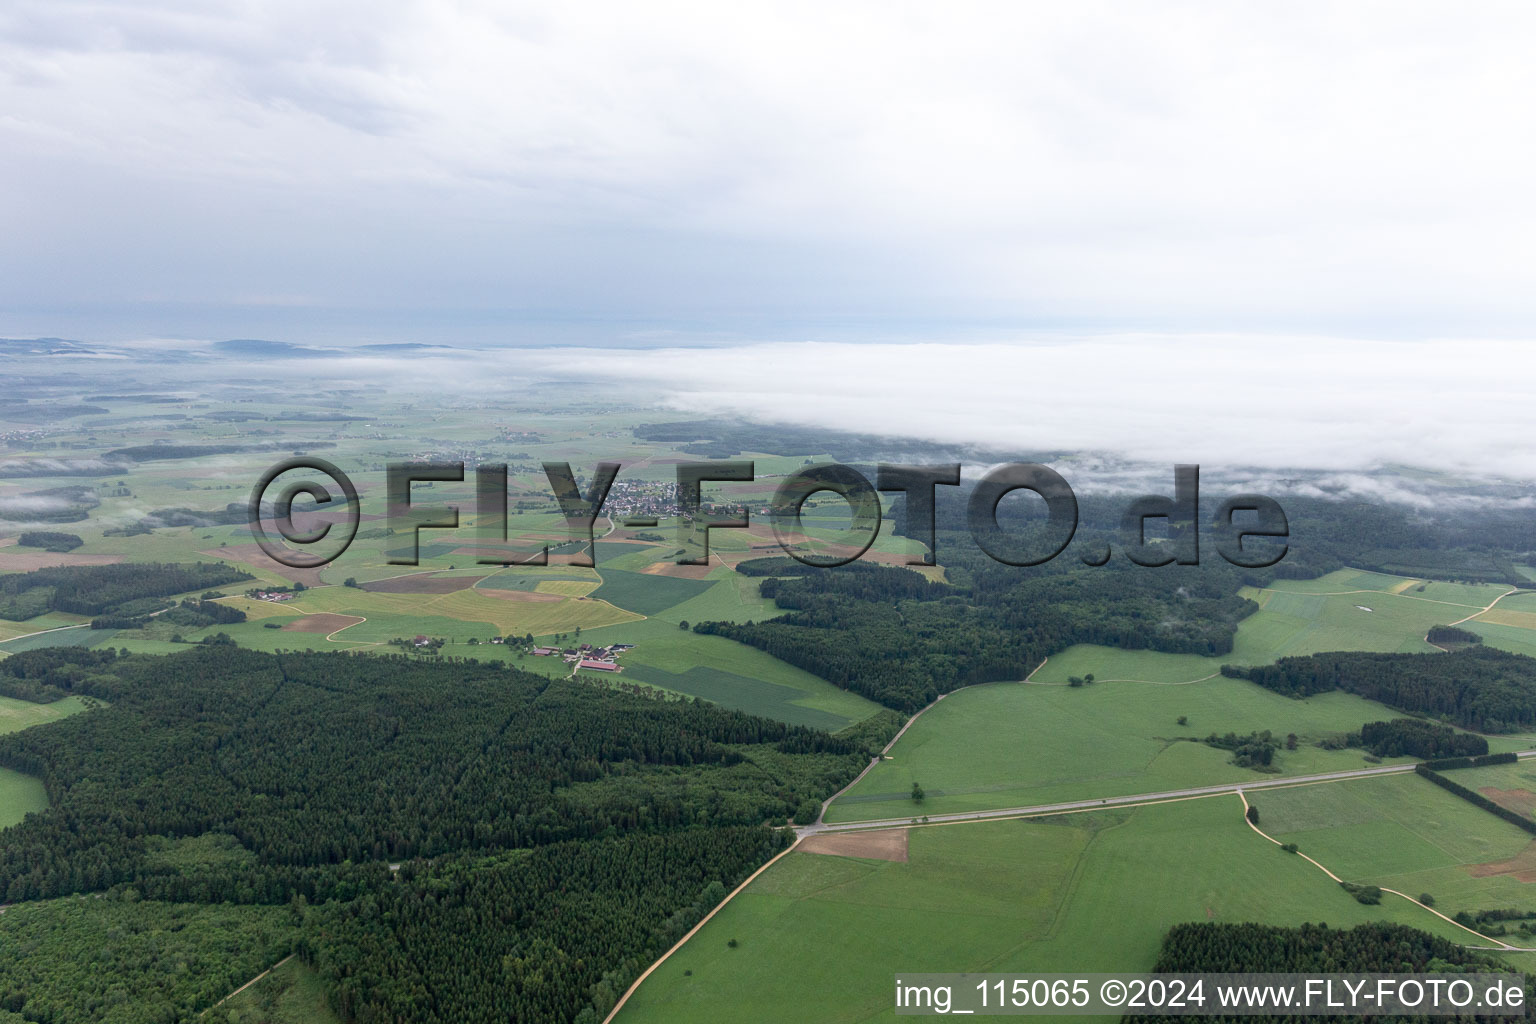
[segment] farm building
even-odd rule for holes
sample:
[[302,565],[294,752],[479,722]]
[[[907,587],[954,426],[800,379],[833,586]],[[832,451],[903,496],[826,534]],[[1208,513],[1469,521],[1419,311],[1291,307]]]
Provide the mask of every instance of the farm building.
[[620,666],[613,662],[593,659],[582,659],[579,663],[578,668],[592,669],[606,671],[619,671]]
[[547,647],[535,647],[531,652],[537,656],[547,656],[556,655],[560,653],[559,649]]

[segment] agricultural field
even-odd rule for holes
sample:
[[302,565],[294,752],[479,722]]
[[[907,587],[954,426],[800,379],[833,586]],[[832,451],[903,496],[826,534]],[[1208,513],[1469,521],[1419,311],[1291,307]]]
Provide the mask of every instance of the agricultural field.
[[[1345,569],[1315,580],[1284,581],[1264,590],[1244,590],[1261,608],[1239,625],[1233,654],[1212,658],[1078,645],[1051,657],[1022,684],[1003,683],[967,688],[947,696],[915,722],[882,763],[828,809],[827,821],[867,820],[912,814],[911,785],[919,782],[926,794],[922,811],[941,813],[1027,805],[1094,796],[1105,797],[1264,777],[1231,764],[1227,752],[1194,741],[1215,732],[1297,734],[1298,749],[1277,754],[1278,772],[1295,775],[1362,767],[1361,750],[1320,750],[1316,742],[1398,714],[1376,703],[1338,692],[1295,701],[1218,674],[1222,663],[1263,664],[1284,656],[1330,650],[1437,651],[1422,638],[1431,626],[1473,615],[1509,588],[1429,582]],[[1494,751],[1530,749],[1536,736],[1490,737]],[[1092,675],[1094,684],[1068,688],[1068,679]]]
[[[1392,888],[1416,898],[1425,892],[1434,897],[1436,909],[1447,915],[1513,906],[1536,912],[1536,893],[1529,888],[1536,875],[1536,837],[1413,774],[1284,788],[1251,795],[1260,812],[1260,827],[1280,841],[1291,842],[1345,880]],[[1532,768],[1529,763],[1447,772],[1454,781],[1473,788],[1527,780]],[[1517,945],[1533,944],[1510,938]]]
[[[0,768],[0,829],[14,824],[31,812],[40,812],[48,808],[48,798],[42,781],[9,769]],[[0,734],[60,719],[85,710],[85,706],[78,698],[68,697],[50,704],[39,704],[0,696]]]
[[85,706],[78,697],[67,697],[52,703],[41,704],[0,696],[0,733],[12,732],[35,725],[57,720],[85,710]]
[[[1378,704],[1338,691],[1294,701],[1242,680],[1218,677],[1181,685],[1100,681],[1084,687],[1011,683],[970,687],[946,696],[914,722],[883,761],[829,807],[825,820],[838,822],[1002,808],[1163,791],[1227,782],[1259,781],[1274,777],[1231,764],[1231,753],[1198,741],[1211,733],[1270,731],[1283,739],[1291,732],[1298,736],[1297,750],[1278,750],[1274,766],[1279,773],[1297,775],[1366,767],[1360,749],[1323,750],[1316,741],[1354,730],[1366,722],[1391,717],[1391,712]],[[920,807],[909,798],[914,781],[922,786],[926,797]]]
[[[1473,616],[1509,589],[1492,585],[1468,585],[1426,581],[1351,570],[1341,570],[1313,580],[1281,581],[1266,589],[1245,588],[1240,592],[1257,603],[1260,610],[1239,623],[1232,653],[1214,657],[1112,649],[1090,645],[1077,645],[1053,657],[1031,677],[1032,681],[1065,683],[1070,676],[1092,673],[1103,679],[1132,679],[1162,683],[1190,682],[1217,673],[1222,664],[1252,665],[1270,663],[1282,657],[1340,650],[1431,653],[1438,650],[1423,639],[1430,627]],[[1479,620],[1463,623],[1464,628],[1482,629]],[[1536,630],[1529,634],[1536,648]],[[1506,598],[1492,614],[1505,608]]]
[[776,1007],[795,1006],[795,1018],[813,1024],[859,1024],[896,1019],[891,1006],[892,972],[1150,970],[1166,927],[1178,921],[1256,922],[1289,925],[1320,921],[1342,928],[1378,919],[1406,924],[1462,942],[1469,934],[1404,900],[1362,906],[1308,862],[1285,853],[1246,827],[1239,798],[1229,795],[1108,812],[906,829],[904,850],[847,847],[849,856],[793,851],[763,873],[648,978],[619,1013],[618,1024],[702,1024],[724,1019],[721,1007],[731,1007],[734,1020],[774,1020]]
[[[866,719],[882,710],[880,706],[753,648],[723,638],[685,631],[659,617],[582,633],[582,639],[598,645],[629,642],[636,646],[619,658],[624,670],[617,678],[625,683],[641,683],[674,693],[711,700],[728,707],[796,724],[836,731]],[[518,667],[537,671],[540,662],[555,663],[556,659],[528,657],[517,660]]]
[[1496,606],[1461,624],[1461,628],[1479,634],[1487,645],[1530,656],[1536,656],[1536,593],[1523,591],[1501,599]]
[[46,810],[50,804],[42,780],[5,768],[0,768],[0,828],[5,828],[22,820],[27,814]]
[[1518,763],[1457,770],[1452,778],[1459,783],[1482,793],[1501,805],[1529,816],[1536,810],[1536,760],[1525,760]]

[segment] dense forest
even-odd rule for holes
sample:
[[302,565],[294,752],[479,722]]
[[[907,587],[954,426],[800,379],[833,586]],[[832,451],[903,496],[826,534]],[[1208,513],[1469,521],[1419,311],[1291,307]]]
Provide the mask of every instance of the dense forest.
[[1429,629],[1426,636],[1426,642],[1437,645],[1454,645],[1479,644],[1483,641],[1480,635],[1471,631],[1448,625],[1436,625]]
[[195,1014],[295,949],[300,919],[290,908],[156,903],[140,899],[134,890],[125,888],[102,898],[73,898],[7,907],[0,922],[0,1024],[167,1024],[195,1019]]
[[1336,652],[1281,659],[1271,666],[1244,667],[1222,666],[1224,675],[1246,679],[1287,696],[1301,697],[1341,689],[1406,712],[1436,715],[1464,728],[1489,733],[1512,732],[1536,726],[1536,659],[1481,646],[1471,646],[1446,654]]
[[[169,659],[65,648],[26,652],[0,663],[0,671],[107,701],[111,709],[0,737],[0,765],[42,778],[54,807],[0,835],[0,892],[7,900],[34,899],[134,882],[161,899],[205,898],[276,903],[321,884],[310,869],[353,862],[433,857],[461,850],[518,848],[639,830],[762,823],[791,817],[804,801],[826,798],[868,762],[861,744],[700,702],[640,696],[568,678],[553,680],[500,666],[311,653],[277,656],[218,646]],[[143,864],[146,838],[195,836],[226,832],[256,854],[256,862],[213,879],[148,877]],[[34,665],[74,660],[73,673],[51,675]]]
[[1474,734],[1459,732],[1447,726],[1418,719],[1395,719],[1385,722],[1370,722],[1362,726],[1359,735],[1359,745],[1367,749],[1375,756],[1392,758],[1406,756],[1427,759],[1475,757],[1487,754],[1489,749],[1486,738]]
[[[109,706],[0,738],[0,764],[41,777],[53,806],[0,833],[0,897],[9,902],[105,891],[112,898],[170,904],[288,906],[302,923],[295,948],[328,981],[335,1005],[349,1020],[401,1024],[514,1019],[585,1022],[599,1019],[638,972],[790,838],[769,826],[815,804],[852,779],[889,730],[836,737],[690,700],[665,698],[578,679],[548,679],[498,664],[320,653],[271,654],[213,646],[165,658],[72,647],[22,652],[0,663],[0,677],[43,698],[72,693]],[[0,964],[0,992],[29,1020],[83,1021],[88,1015],[43,1012],[57,990],[24,991]],[[132,978],[106,969],[96,988]]]
[[66,553],[82,545],[84,541],[77,535],[56,531],[42,531],[35,530],[22,532],[17,539],[18,546],[34,547],[57,553]]
[[1237,623],[1257,607],[1235,594],[1241,580],[1230,566],[1111,567],[1027,573],[973,552],[954,566],[953,585],[934,583],[907,569],[859,563],[818,571],[787,558],[742,562],[743,571],[763,576],[762,591],[788,613],[762,623],[700,623],[694,629],[744,642],[889,707],[910,712],[959,687],[980,682],[1022,678],[1048,656],[1071,644],[1084,643],[1205,655],[1229,652]]
[[757,866],[788,844],[789,834],[756,827],[728,827],[615,837],[592,842],[566,843],[489,859],[451,858],[402,872],[402,879],[366,899],[309,909],[300,952],[335,987],[335,1004],[345,1018],[358,1024],[392,1024],[403,1019],[426,1024],[488,1024],[511,1021],[600,1021],[638,974],[696,923]]
[[[1323,924],[1282,927],[1256,924],[1199,922],[1173,926],[1165,937],[1154,970],[1159,973],[1301,973],[1324,974],[1461,972],[1482,973],[1508,973],[1510,967],[1493,957],[1410,927],[1386,923],[1363,924],[1352,929],[1335,929]],[[1208,1021],[1251,1022],[1269,1020],[1332,1022],[1359,1021],[1361,1017],[1288,1015],[1284,1017],[1242,1016],[1157,1016],[1125,1015],[1125,1024],[1149,1024],[1172,1021]],[[1403,1020],[1387,1016],[1374,1016],[1368,1019],[1379,1022]]]
[[[215,625],[245,622],[248,617],[244,611],[208,598],[198,599],[185,599],[180,604],[167,607],[156,617],[161,621],[190,628],[200,628]],[[92,629],[135,629],[144,627],[150,620],[151,614],[130,615],[115,614],[94,617],[89,624]]]
[[0,618],[20,621],[51,611],[93,616],[106,614],[129,615],[141,612],[135,604],[177,594],[196,591],[254,578],[248,574],[221,563],[127,563],[47,568],[25,573],[0,576]]

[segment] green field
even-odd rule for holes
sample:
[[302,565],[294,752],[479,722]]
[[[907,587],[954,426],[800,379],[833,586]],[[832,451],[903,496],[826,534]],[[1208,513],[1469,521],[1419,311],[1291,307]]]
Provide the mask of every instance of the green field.
[[[50,804],[42,780],[8,769],[0,768],[0,829],[22,821],[27,813],[45,811]],[[70,697],[48,704],[39,704],[0,696],[0,733],[6,733],[57,720],[85,709],[78,698]]]
[[0,768],[0,829],[20,822],[28,813],[40,813],[48,808],[49,802],[45,788],[41,780],[4,768]]
[[[1476,613],[1509,588],[1421,581],[1353,570],[1341,570],[1313,580],[1281,581],[1263,590],[1244,588],[1242,593],[1259,604],[1260,610],[1240,623],[1231,653],[1214,657],[1117,650],[1089,645],[1075,646],[1054,656],[1031,678],[1044,682],[1065,682],[1069,676],[1093,673],[1101,679],[1135,679],[1156,682],[1188,682],[1218,672],[1222,664],[1268,664],[1281,657],[1341,650],[1434,653],[1437,649],[1423,640],[1430,626],[1448,623]],[[1468,622],[1465,627],[1483,630],[1481,622]],[[1536,650],[1536,630],[1527,634]]]
[[[867,820],[912,815],[911,786],[919,782],[927,796],[922,811],[942,813],[1151,792],[1263,777],[1230,764],[1227,752],[1187,741],[1208,735],[1269,730],[1280,737],[1295,732],[1301,743],[1296,751],[1280,751],[1276,765],[1280,773],[1295,775],[1361,767],[1360,750],[1322,751],[1315,741],[1393,716],[1391,709],[1339,692],[1296,701],[1218,674],[1222,663],[1266,664],[1280,657],[1328,650],[1437,651],[1422,639],[1429,628],[1476,612],[1508,588],[1429,582],[1344,569],[1315,580],[1283,581],[1268,590],[1244,590],[1261,608],[1240,624],[1231,655],[1208,657],[1077,645],[1049,658],[1024,684],[1002,683],[964,689],[948,696],[915,723],[883,762],[829,808],[828,821]],[[1530,737],[1494,737],[1494,750],[1526,749]],[[1097,682],[1080,689],[1065,686],[1070,677],[1093,674]]]
[[[710,699],[725,706],[797,724],[813,725],[834,731],[863,720],[880,711],[880,706],[756,649],[724,638],[685,631],[659,617],[648,620],[582,632],[582,640],[598,645],[629,642],[637,646],[621,655],[621,681],[644,683],[674,692]],[[517,667],[536,671],[554,659],[528,657],[516,661]]]
[[[1517,763],[1457,770],[1450,777],[1461,784],[1480,791],[1486,788],[1492,788],[1504,791],[1528,790],[1536,793],[1536,759],[1526,759]],[[1530,810],[1508,801],[1506,804],[1529,815]]]
[[897,1019],[890,1006],[894,972],[1150,970],[1166,927],[1180,921],[1257,922],[1290,925],[1319,921],[1341,928],[1377,919],[1409,924],[1461,942],[1468,934],[1401,899],[1362,906],[1313,866],[1282,851],[1245,827],[1238,798],[1228,796],[1036,821],[1003,821],[911,829],[907,863],[793,852],[772,867],[710,921],[638,989],[617,1018],[620,1024],[670,1024],[781,1019],[785,1007],[807,1024],[858,1024]]
[[630,611],[649,616],[664,611],[699,595],[714,585],[713,581],[674,578],[631,571],[604,566],[601,570],[603,582],[593,596]]
[[33,650],[55,647],[72,646],[95,647],[114,639],[120,631],[115,629],[97,630],[83,627],[55,629],[44,632],[20,637],[0,643],[0,651],[8,655]]
[[52,703],[41,704],[0,696],[0,733],[12,732],[35,725],[54,721],[85,710],[85,706],[77,697],[67,697]]
[[[1269,730],[1282,738],[1296,732],[1299,749],[1278,751],[1275,766],[1283,774],[1305,774],[1365,767],[1360,749],[1324,751],[1315,742],[1391,716],[1381,705],[1337,691],[1295,701],[1246,682],[1220,676],[1184,686],[1105,681],[1082,687],[1011,683],[969,687],[947,696],[913,723],[885,760],[827,809],[826,821],[853,821],[1043,804],[1078,799],[1149,793],[1227,782],[1257,781],[1273,777],[1231,764],[1229,752],[1189,740],[1209,735]],[[927,798],[920,807],[909,798],[914,781],[922,786]]]
[[[1295,787],[1253,794],[1253,803],[1260,808],[1261,827],[1278,839],[1291,842],[1345,879],[1388,887],[1416,897],[1427,892],[1436,899],[1436,909],[1446,914],[1512,906],[1536,910],[1536,895],[1514,872],[1536,869],[1532,835],[1415,775],[1406,775]],[[1528,777],[1534,768],[1529,764],[1450,772],[1455,781],[1476,788],[1489,783],[1491,772],[1496,785]],[[1503,865],[1511,860],[1517,863],[1496,870],[1478,865]]]

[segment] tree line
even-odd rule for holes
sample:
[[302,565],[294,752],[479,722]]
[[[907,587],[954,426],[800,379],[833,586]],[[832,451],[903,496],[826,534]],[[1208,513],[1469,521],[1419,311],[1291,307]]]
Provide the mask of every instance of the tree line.
[[[1165,936],[1153,971],[1160,973],[1281,973],[1336,974],[1456,972],[1481,973],[1511,973],[1508,965],[1492,956],[1408,926],[1379,922],[1343,929],[1308,923],[1293,928],[1249,923],[1196,922],[1174,925]],[[1180,1021],[1241,1023],[1272,1018],[1245,1016],[1148,1016],[1129,1014],[1121,1019],[1128,1024]],[[1300,1015],[1275,1018],[1290,1021],[1335,1022],[1348,1019],[1337,1016]],[[1401,1020],[1380,1015],[1371,1021]],[[1206,991],[1208,1008],[1215,994]]]
[[213,588],[254,578],[223,563],[122,563],[105,565],[56,567],[0,576],[0,618],[23,620],[50,611],[56,611],[89,616],[135,614],[132,602]]
[[1536,658],[1473,645],[1450,653],[1425,654],[1334,652],[1279,659],[1274,665],[1247,667],[1226,665],[1221,670],[1224,675],[1248,680],[1282,694],[1299,698],[1339,689],[1404,711],[1439,716],[1461,727],[1487,733],[1516,732],[1536,726]]

